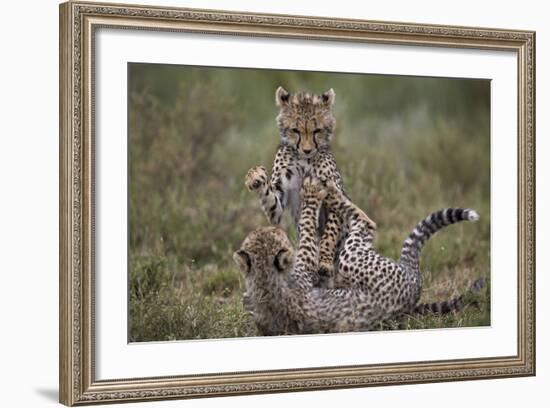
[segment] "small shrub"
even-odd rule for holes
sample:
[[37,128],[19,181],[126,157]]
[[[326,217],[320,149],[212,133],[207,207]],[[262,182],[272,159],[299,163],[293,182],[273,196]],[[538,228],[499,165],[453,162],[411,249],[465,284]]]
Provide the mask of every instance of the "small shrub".
[[217,272],[206,278],[202,286],[202,292],[206,295],[215,295],[227,297],[233,292],[240,287],[240,277],[238,272],[233,269],[224,269]]
[[167,284],[170,281],[169,276],[165,267],[165,260],[162,258],[137,258],[130,267],[129,276],[130,298],[143,299],[148,297],[157,295]]

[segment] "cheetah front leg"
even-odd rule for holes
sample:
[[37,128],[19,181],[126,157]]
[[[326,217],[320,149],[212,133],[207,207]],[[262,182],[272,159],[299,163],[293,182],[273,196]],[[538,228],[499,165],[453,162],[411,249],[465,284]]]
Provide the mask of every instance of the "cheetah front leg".
[[368,245],[372,246],[374,239],[377,226],[375,222],[370,219],[365,212],[356,205],[336,186],[334,182],[327,182],[328,197],[325,201],[329,210],[340,218],[341,225],[347,226],[347,232],[346,241],[353,241],[354,239]]
[[266,168],[262,166],[256,166],[249,170],[245,178],[245,184],[248,190],[256,192],[260,200],[262,209],[271,224],[276,226],[280,224],[285,207],[285,197],[280,178],[272,176],[269,183]]
[[266,169],[262,166],[257,166],[250,169],[245,178],[245,184],[248,190],[256,192],[260,198],[262,209],[271,224],[276,226],[280,224],[283,213],[289,201],[289,192],[292,182],[296,180],[298,176],[298,171],[292,163],[292,153],[286,146],[280,146],[276,154],[273,165],[271,177],[268,182],[268,175]]

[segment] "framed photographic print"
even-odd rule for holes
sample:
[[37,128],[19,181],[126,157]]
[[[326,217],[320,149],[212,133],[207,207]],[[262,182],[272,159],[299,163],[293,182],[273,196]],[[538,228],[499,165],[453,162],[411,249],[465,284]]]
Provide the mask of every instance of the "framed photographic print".
[[60,5],[60,401],[67,405],[338,388],[535,375],[535,163],[535,32],[142,6],[70,2]]

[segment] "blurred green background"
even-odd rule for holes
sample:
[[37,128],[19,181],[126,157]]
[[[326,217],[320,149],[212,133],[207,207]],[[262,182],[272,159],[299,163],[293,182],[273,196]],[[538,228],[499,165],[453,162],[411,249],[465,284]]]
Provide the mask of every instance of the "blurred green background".
[[[482,217],[478,224],[464,223],[447,228],[431,239],[423,251],[421,262],[424,280],[423,301],[437,301],[461,294],[475,278],[490,275],[490,84],[488,80],[433,78],[247,69],[193,67],[150,64],[129,64],[129,241],[129,341],[143,341],[255,336],[257,331],[241,306],[244,283],[230,256],[250,231],[267,223],[256,196],[245,189],[243,180],[248,168],[261,164],[270,169],[279,140],[275,119],[278,112],[274,99],[275,89],[282,84],[288,91],[307,90],[318,93],[332,88],[336,91],[335,114],[337,122],[333,148],[347,191],[353,199],[378,225],[377,248],[384,255],[397,259],[404,239],[417,222],[434,210],[450,206],[475,208]],[[384,324],[381,329],[409,329],[490,325],[490,291],[487,287],[473,298],[476,304],[463,312],[446,316],[411,317],[401,324]],[[285,222],[290,235],[294,236],[288,217]]]

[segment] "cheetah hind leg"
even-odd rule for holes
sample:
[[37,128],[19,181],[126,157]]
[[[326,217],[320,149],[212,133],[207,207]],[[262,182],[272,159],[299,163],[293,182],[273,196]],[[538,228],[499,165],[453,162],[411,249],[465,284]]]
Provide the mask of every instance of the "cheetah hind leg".
[[336,185],[333,181],[328,181],[326,187],[328,194],[325,202],[330,212],[337,214],[343,224],[348,224],[350,228],[355,229],[358,227],[364,228],[373,234],[377,227],[375,222],[369,218],[367,214],[344,195],[343,193]]

